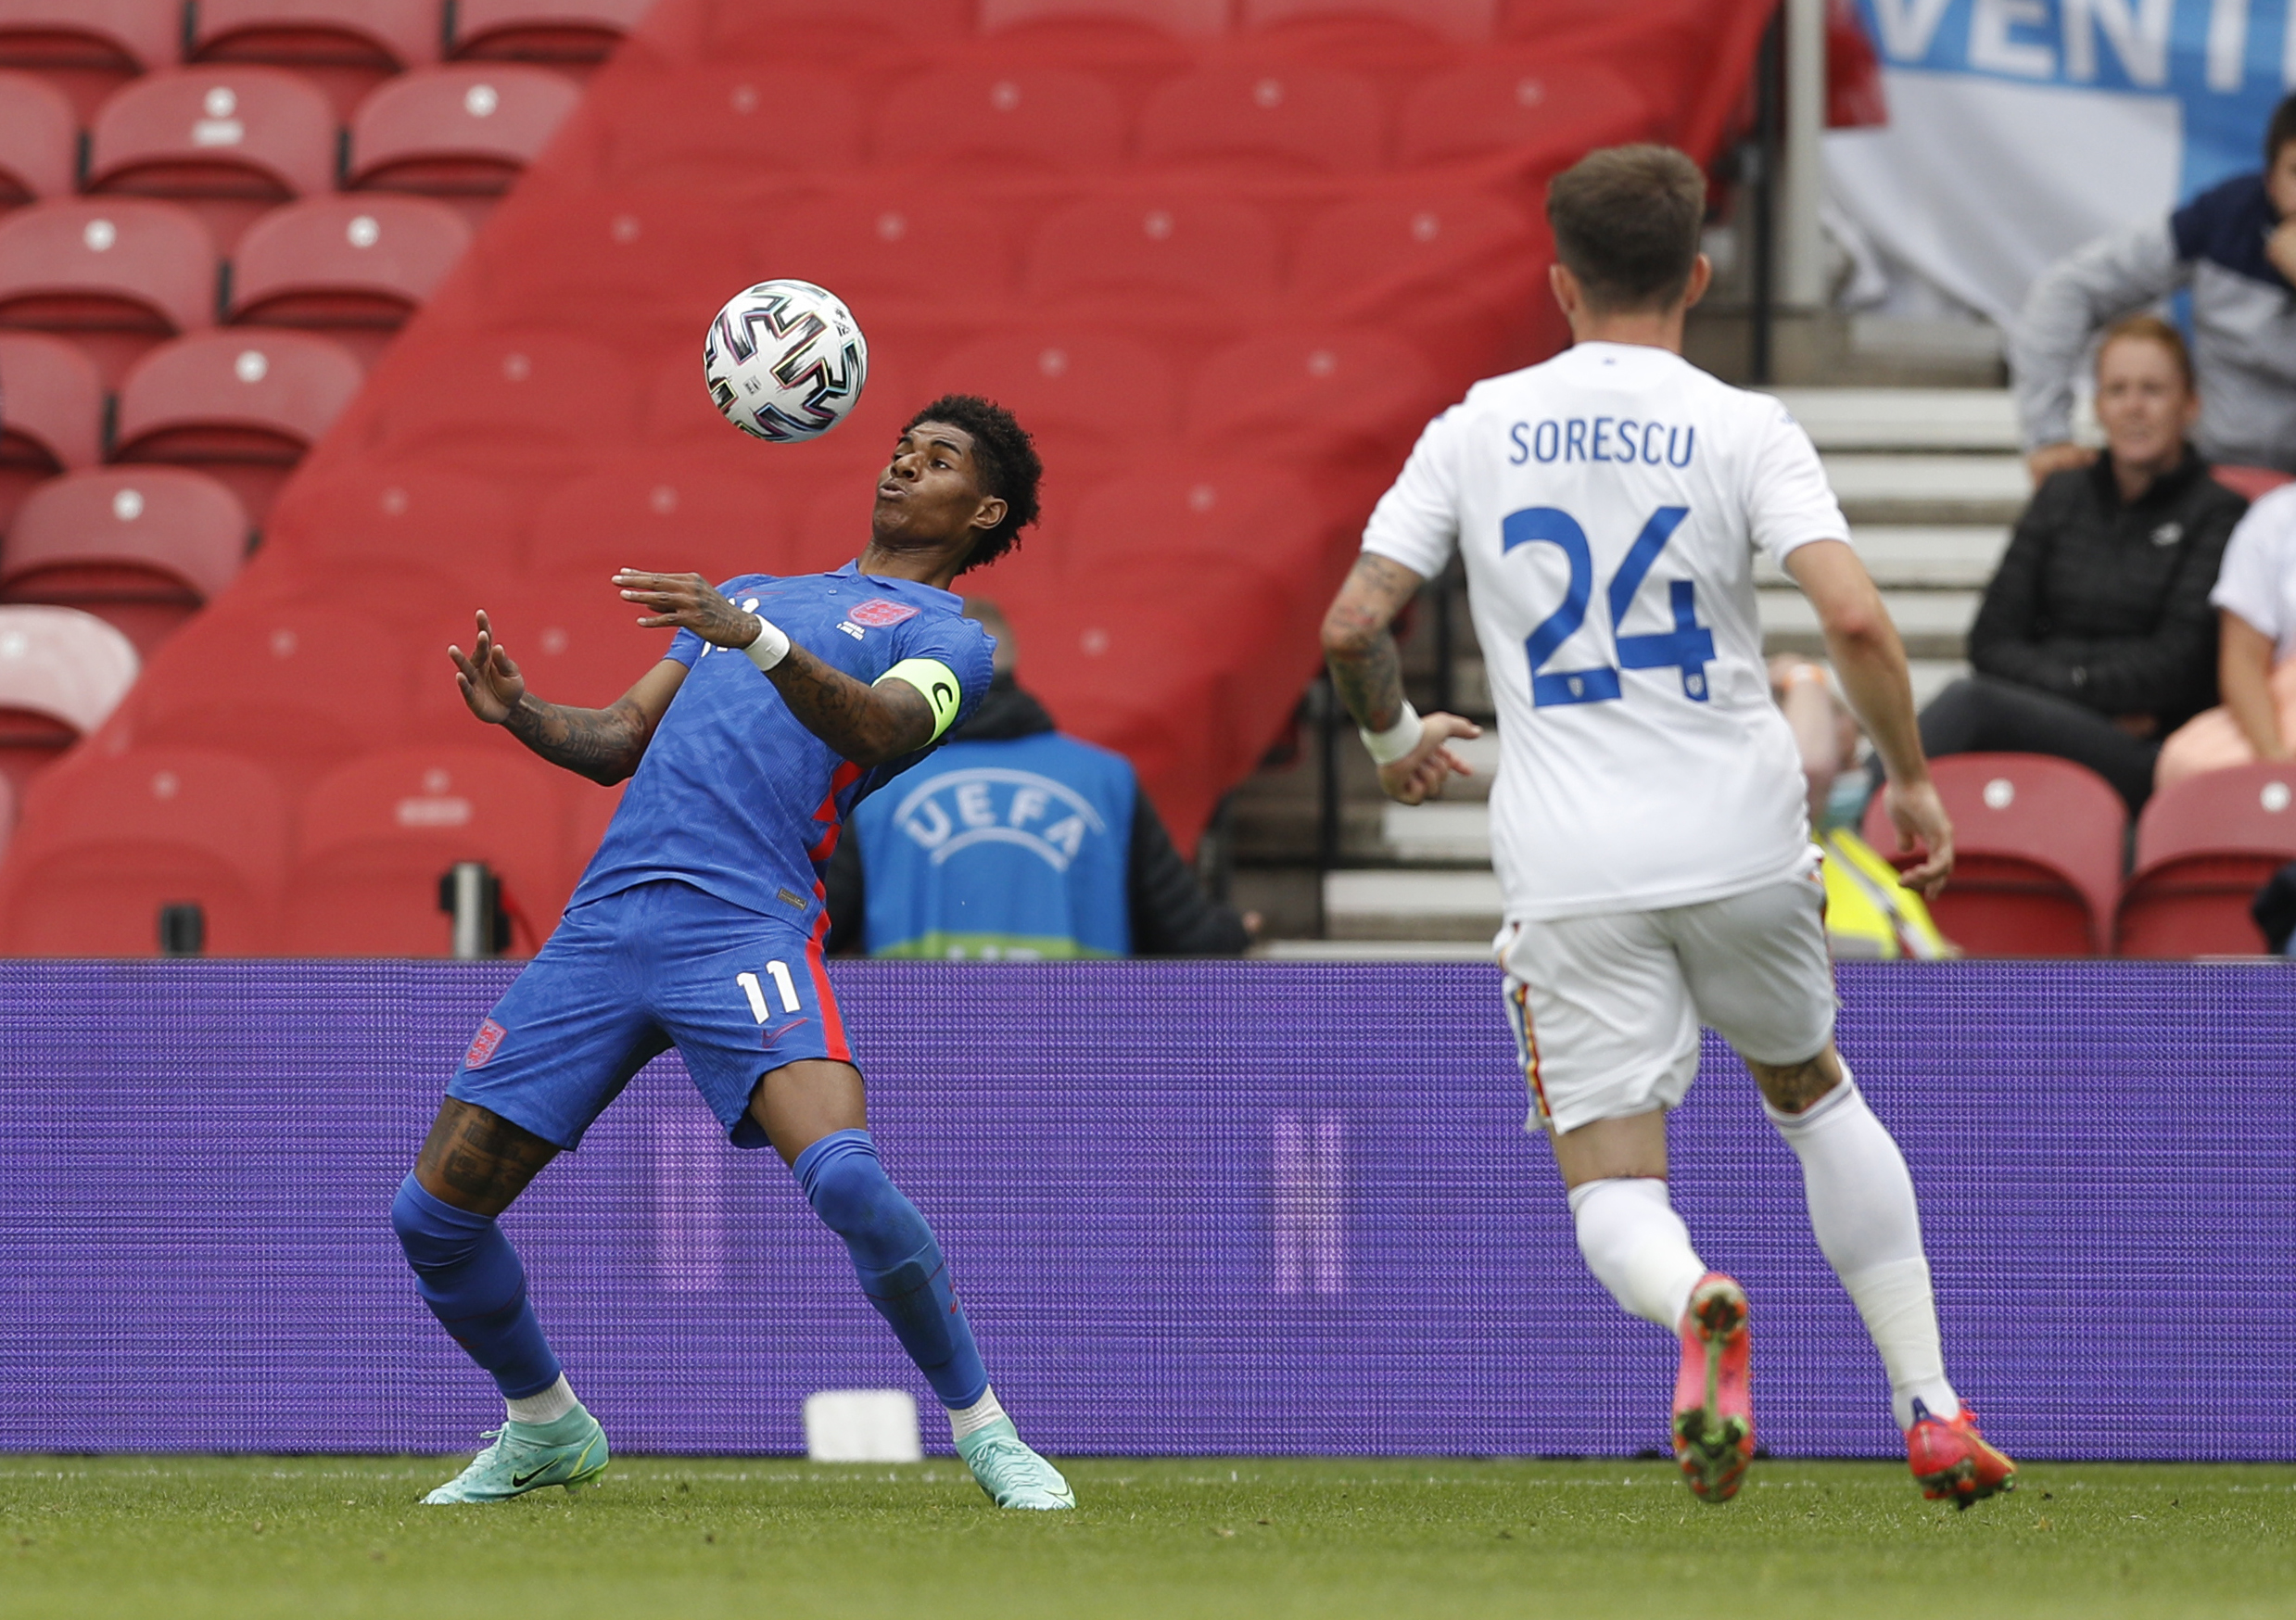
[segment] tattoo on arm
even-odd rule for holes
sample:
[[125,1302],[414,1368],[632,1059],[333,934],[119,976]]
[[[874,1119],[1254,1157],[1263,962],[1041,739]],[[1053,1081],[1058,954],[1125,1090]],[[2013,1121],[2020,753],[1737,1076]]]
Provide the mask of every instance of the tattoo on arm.
[[850,762],[866,766],[886,763],[920,749],[932,740],[935,715],[924,696],[900,678],[871,687],[844,674],[804,649],[796,646],[768,676],[800,722]]
[[1322,636],[1331,677],[1340,700],[1358,724],[1375,731],[1387,730],[1401,717],[1404,697],[1398,648],[1389,626],[1423,583],[1417,574],[1386,558],[1367,553],[1359,557],[1326,618]]
[[651,738],[652,727],[637,705],[625,699],[602,711],[542,702],[526,694],[504,719],[504,727],[540,757],[609,787],[634,773]]

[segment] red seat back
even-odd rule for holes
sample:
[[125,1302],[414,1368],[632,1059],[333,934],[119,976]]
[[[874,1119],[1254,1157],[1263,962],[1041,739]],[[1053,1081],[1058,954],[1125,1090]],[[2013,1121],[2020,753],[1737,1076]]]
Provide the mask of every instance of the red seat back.
[[780,222],[781,209],[764,209],[752,223],[748,253],[759,277],[795,277],[821,284],[846,300],[867,330],[874,320],[931,309],[940,314],[1001,310],[1014,296],[1013,246],[996,212],[878,179],[790,200],[785,213],[805,222],[793,231]]
[[522,198],[491,221],[477,245],[473,266],[481,293],[504,308],[528,307],[552,310],[568,331],[606,324],[622,308],[645,307],[662,323],[702,332],[733,293],[759,280],[762,258],[747,249],[742,221],[703,187],[651,185],[621,187],[561,198]]
[[1287,64],[1229,66],[1174,78],[1155,89],[1142,110],[1138,127],[1139,156],[1148,161],[1170,163],[1219,161],[1314,171],[1371,169],[1386,156],[1386,112],[1377,87],[1365,74]]
[[542,62],[564,65],[590,65],[603,60],[646,13],[652,0],[455,0],[450,53],[457,58]]
[[1402,160],[1413,163],[1505,152],[1519,170],[1539,174],[1561,169],[1594,148],[1656,138],[1656,120],[1640,90],[1616,69],[1603,62],[1517,54],[1482,60],[1427,77],[1413,87],[1401,108],[1398,147]]
[[1164,437],[1177,430],[1178,388],[1167,360],[1140,340],[1113,330],[1048,324],[979,339],[945,356],[935,370],[932,394],[969,393],[995,399],[1010,409],[1025,428],[1060,451],[1066,470],[1075,472],[1077,457],[1091,464],[1104,464],[1121,445]]
[[139,73],[173,63],[182,35],[182,8],[176,0],[0,0],[0,67],[32,69],[71,97],[81,121],[90,119],[107,95]]
[[197,334],[159,347],[141,360],[124,381],[119,397],[114,460],[198,466],[217,475],[238,493],[252,523],[261,525],[277,487],[361,388],[364,375],[351,353],[324,336],[297,332],[236,330]]
[[206,64],[149,73],[116,93],[100,109],[90,134],[89,191],[171,198],[198,212],[226,256],[255,216],[282,201],[332,189],[336,154],[336,116],[325,95],[297,72],[273,66]]
[[201,0],[192,19],[191,58],[205,61],[237,60],[315,67],[373,65],[387,74],[437,61],[441,39],[437,0]]
[[823,66],[766,62],[675,73],[676,91],[658,97],[659,116],[617,126],[606,134],[603,157],[605,171],[612,178],[755,186],[762,176],[805,174],[856,166],[863,145],[860,100],[844,76]]
[[408,358],[400,377],[421,377],[421,388],[407,387],[385,399],[376,445],[395,456],[421,450],[437,462],[497,473],[522,465],[557,465],[569,444],[624,445],[634,436],[637,413],[632,382],[619,355],[599,344],[552,329],[470,335],[449,348]]
[[1364,454],[1377,460],[1374,477],[1384,481],[1399,449],[1406,449],[1432,413],[1442,407],[1444,392],[1430,363],[1414,347],[1385,333],[1348,328],[1273,330],[1246,339],[1207,359],[1189,384],[1186,415],[1188,438],[1209,449],[1296,456],[1344,453],[1344,462]]
[[381,570],[414,560],[501,568],[514,560],[522,515],[500,479],[433,466],[364,460],[349,465],[308,471],[283,490],[266,533],[265,554],[283,557],[322,577],[338,574],[349,564]]
[[0,536],[4,536],[21,502],[32,487],[58,471],[93,464],[99,460],[105,389],[95,365],[78,348],[63,338],[42,334],[0,332],[0,390],[5,392],[5,408],[0,410]]
[[147,655],[205,601],[219,594],[235,575],[246,553],[249,527],[244,510],[231,490],[203,473],[170,467],[94,469],[65,475],[39,487],[27,498],[0,551],[0,600],[78,607],[108,619]]
[[0,209],[39,198],[70,195],[77,188],[79,117],[63,91],[30,73],[0,70]]
[[2252,501],[2290,481],[2290,474],[2276,469],[2214,464],[2210,467],[2211,477]]
[[1023,286],[1031,299],[1118,319],[1200,309],[1247,319],[1265,311],[1276,291],[1278,258],[1275,232],[1264,212],[1247,201],[1156,191],[1097,197],[1074,205],[1043,222],[1029,247]]
[[83,754],[41,777],[26,798],[0,897],[0,955],[150,956],[158,954],[159,912],[164,905],[197,904],[204,913],[207,953],[222,956],[276,954],[276,904],[287,840],[287,813],[277,785],[260,766],[244,758],[197,749],[156,747],[108,756]]
[[2261,763],[2189,777],[2159,790],[2148,802],[2138,822],[2136,867],[2119,907],[2117,952],[2124,956],[2175,957],[2262,952],[2266,944],[2248,908],[2255,893],[2280,866],[2296,859],[2296,769],[2286,764]]
[[513,949],[530,956],[555,922],[564,902],[563,805],[547,768],[513,745],[504,748],[445,745],[395,750],[362,757],[322,778],[307,794],[297,820],[294,864],[286,888],[284,934],[289,955],[446,956],[450,949],[450,920],[438,907],[439,879],[460,861],[484,861],[501,877],[505,896],[529,924]]
[[355,111],[350,133],[349,188],[412,192],[443,197],[491,198],[506,191],[514,179],[541,150],[581,96],[578,87],[546,68],[504,64],[456,64],[416,70],[383,84]]
[[425,300],[470,246],[471,227],[451,208],[428,198],[374,194],[309,198],[273,210],[256,220],[240,240],[233,259],[228,319],[235,323],[319,329],[361,347],[362,359],[372,359],[370,335],[386,339]]
[[[1936,789],[1954,825],[1957,857],[1954,878],[1931,909],[1941,930],[1972,956],[2050,956],[2103,955],[2119,880],[2127,820],[2124,804],[2105,780],[2084,767],[2050,755],[1973,753],[1931,761]],[[1865,816],[1866,841],[1886,854],[1896,851],[1896,837],[1878,794]]]
[[211,234],[197,217],[174,203],[139,197],[59,199],[32,205],[0,218],[0,327],[66,332],[95,361],[108,384],[116,384],[133,361],[163,338],[213,325],[219,265]]
[[1227,32],[1232,9],[1230,0],[980,0],[979,28],[985,34],[1030,23],[1138,23],[1175,35],[1199,39],[1214,38]]
[[895,169],[993,166],[1056,171],[1104,168],[1116,163],[1123,147],[1123,118],[1117,97],[1107,83],[1091,74],[1053,67],[1016,67],[1008,70],[984,66],[937,70],[895,87],[879,108],[872,146],[878,163]]
[[1454,44],[1478,44],[1493,36],[1497,15],[1496,0],[1239,0],[1240,23],[1249,30],[1282,24],[1334,20],[1346,23],[1376,19],[1428,32]]
[[625,565],[657,572],[697,572],[715,583],[744,572],[782,573],[790,561],[790,517],[776,487],[743,452],[752,447],[737,442],[719,454],[696,451],[631,455],[567,483],[538,507],[527,534],[527,566],[604,593],[613,572]]

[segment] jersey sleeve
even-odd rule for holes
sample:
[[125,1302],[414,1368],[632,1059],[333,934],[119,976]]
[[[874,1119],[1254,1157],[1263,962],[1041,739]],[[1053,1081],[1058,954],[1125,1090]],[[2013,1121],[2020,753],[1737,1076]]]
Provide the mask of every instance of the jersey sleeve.
[[921,616],[900,626],[907,633],[896,639],[896,664],[927,659],[940,664],[958,678],[959,701],[955,717],[941,734],[945,737],[966,721],[985,695],[991,680],[994,639],[978,622],[949,615]]
[[1744,500],[1750,540],[1757,550],[1781,564],[1790,551],[1815,540],[1850,540],[1849,525],[1831,487],[1817,450],[1807,434],[1781,404],[1767,406],[1753,455],[1749,459]]
[[2244,513],[2229,538],[2209,602],[2218,609],[2233,613],[2257,631],[2279,643],[2288,639],[2290,626],[2281,623],[2282,581],[2296,528],[2296,486],[2286,491],[2273,490]]
[[679,628],[663,657],[678,662],[691,669],[703,654],[707,644],[692,629]]
[[1454,442],[1461,427],[1456,407],[1429,421],[1396,481],[1379,500],[1366,525],[1362,550],[1394,561],[1425,578],[1433,578],[1446,566],[1456,546],[1459,533],[1458,494],[1454,467]]

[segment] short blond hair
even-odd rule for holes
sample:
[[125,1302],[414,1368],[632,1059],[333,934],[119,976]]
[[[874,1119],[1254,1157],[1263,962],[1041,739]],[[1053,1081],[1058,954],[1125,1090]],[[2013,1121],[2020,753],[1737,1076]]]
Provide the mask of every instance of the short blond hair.
[[2145,312],[2123,317],[2104,328],[2097,348],[2098,362],[2100,367],[2105,349],[2115,341],[2133,340],[2152,342],[2166,349],[2175,362],[2188,394],[2196,391],[2196,378],[2188,348],[2182,335],[2174,324],[2155,314]]

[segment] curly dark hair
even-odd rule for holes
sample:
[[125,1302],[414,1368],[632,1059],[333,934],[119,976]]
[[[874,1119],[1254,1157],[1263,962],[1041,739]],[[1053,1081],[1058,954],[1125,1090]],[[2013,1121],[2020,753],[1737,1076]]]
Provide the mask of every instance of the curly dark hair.
[[1008,411],[987,399],[972,395],[952,394],[940,397],[915,413],[905,426],[905,433],[928,421],[945,423],[965,430],[973,439],[973,455],[983,493],[1005,500],[1008,511],[1001,523],[983,534],[958,573],[985,565],[1005,555],[1016,543],[1020,530],[1037,520],[1040,509],[1038,491],[1044,467],[1031,437]]

